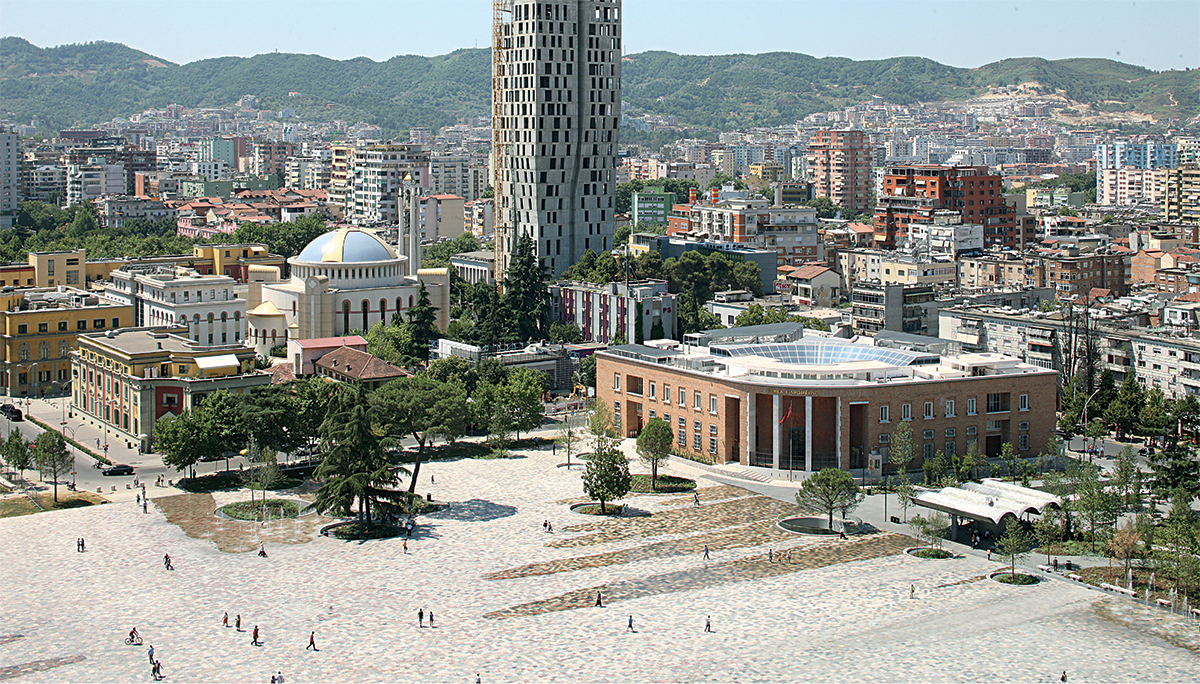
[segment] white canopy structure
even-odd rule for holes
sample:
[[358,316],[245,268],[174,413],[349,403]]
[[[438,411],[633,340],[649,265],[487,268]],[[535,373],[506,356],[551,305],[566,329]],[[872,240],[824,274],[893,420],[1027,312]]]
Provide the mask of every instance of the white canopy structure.
[[994,479],[986,479],[979,483],[968,482],[956,487],[945,487],[938,491],[921,492],[913,498],[914,504],[964,518],[988,522],[1000,527],[1004,518],[1009,516],[1018,519],[1025,513],[1040,514],[1049,507],[1060,508],[1062,503],[1059,497],[1041,491]]

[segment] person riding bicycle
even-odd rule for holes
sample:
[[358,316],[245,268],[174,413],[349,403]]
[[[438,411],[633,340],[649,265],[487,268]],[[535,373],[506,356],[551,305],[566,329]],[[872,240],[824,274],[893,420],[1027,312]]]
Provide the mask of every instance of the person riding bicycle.
[[140,636],[138,632],[136,627],[131,629],[129,636],[130,641],[136,641]]

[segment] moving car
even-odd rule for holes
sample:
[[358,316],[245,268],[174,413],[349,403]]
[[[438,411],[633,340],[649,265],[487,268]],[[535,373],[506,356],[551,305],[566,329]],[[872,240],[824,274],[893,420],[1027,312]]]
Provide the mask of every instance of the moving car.
[[125,476],[134,474],[134,470],[131,466],[123,464],[115,464],[102,470],[102,474],[106,476]]
[[23,414],[21,410],[9,403],[6,403],[0,406],[0,414],[12,421],[19,422],[23,420]]

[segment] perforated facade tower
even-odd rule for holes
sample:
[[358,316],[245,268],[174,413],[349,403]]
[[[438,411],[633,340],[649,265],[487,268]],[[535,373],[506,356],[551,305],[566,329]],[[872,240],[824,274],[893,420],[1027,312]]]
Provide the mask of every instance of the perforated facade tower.
[[494,174],[497,277],[504,271],[521,235],[533,237],[537,254],[552,275],[559,275],[589,248],[597,252],[612,249],[616,184],[616,157],[621,105],[621,0],[581,0],[550,2],[523,2],[519,0],[495,0],[492,57]]

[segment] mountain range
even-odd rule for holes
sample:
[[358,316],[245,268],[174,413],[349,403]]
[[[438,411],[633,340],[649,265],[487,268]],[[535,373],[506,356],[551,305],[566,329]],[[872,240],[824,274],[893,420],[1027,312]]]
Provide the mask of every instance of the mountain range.
[[[36,116],[48,129],[87,126],[174,103],[189,107],[231,106],[241,95],[254,94],[263,109],[295,108],[302,119],[364,121],[382,126],[388,135],[397,135],[411,126],[437,127],[454,123],[461,117],[487,115],[490,104],[490,50],[464,49],[433,57],[402,55],[380,63],[364,57],[340,61],[308,54],[269,53],[247,58],[221,57],[179,65],[118,43],[96,42],[40,48],[19,37],[0,38],[0,116],[24,122]],[[1154,122],[1194,119],[1200,108],[1200,71],[1156,71],[1106,59],[1007,59],[972,69],[954,67],[916,56],[864,61],[787,52],[703,56],[651,51],[625,56],[623,64],[623,94],[626,112],[675,116],[681,126],[718,131],[793,123],[811,113],[836,109],[878,96],[897,105],[957,101],[987,96],[991,87],[1022,87],[1011,96],[1055,102],[1079,123],[1102,121]]]

